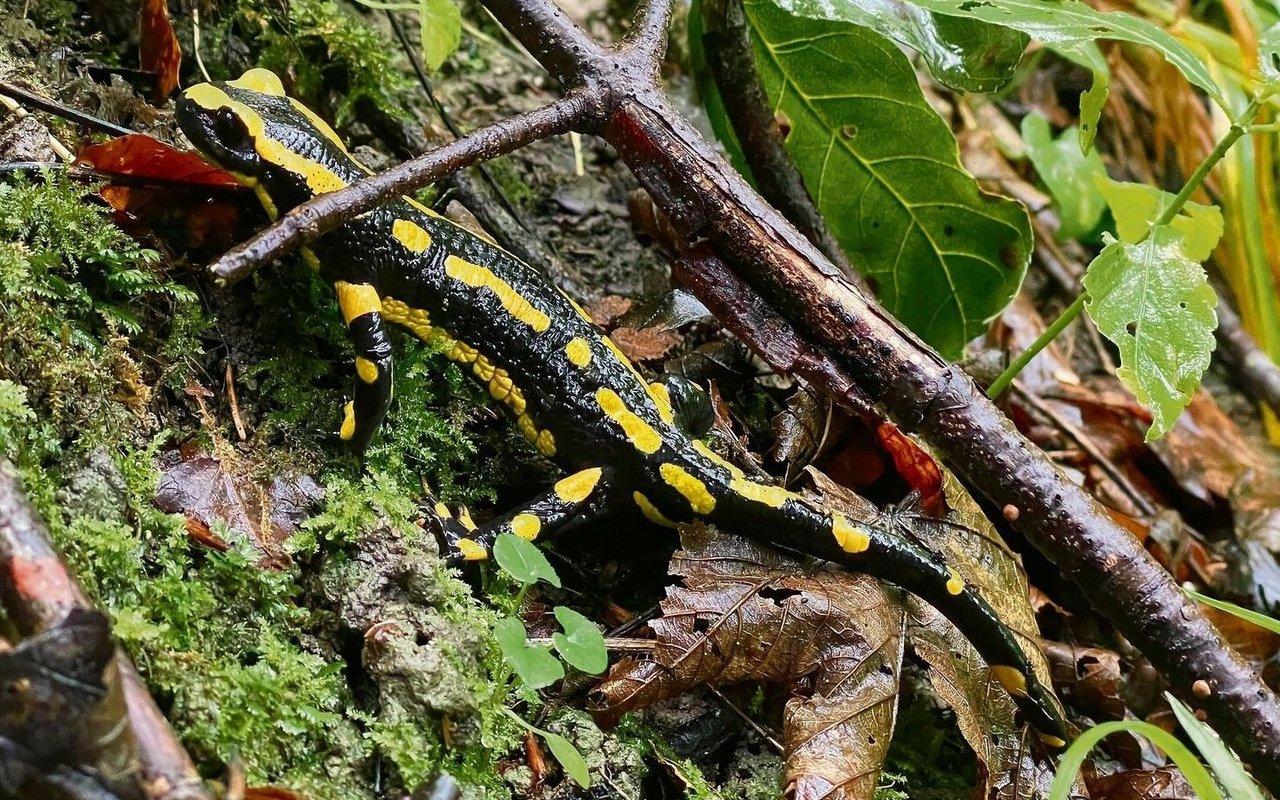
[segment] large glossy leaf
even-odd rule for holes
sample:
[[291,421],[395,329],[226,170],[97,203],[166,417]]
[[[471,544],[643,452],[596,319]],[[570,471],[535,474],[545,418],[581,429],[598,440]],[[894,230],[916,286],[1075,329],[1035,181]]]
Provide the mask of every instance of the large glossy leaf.
[[1191,399],[1210,360],[1214,339],[1216,297],[1200,264],[1185,255],[1182,234],[1169,225],[1155,227],[1149,237],[1138,245],[1112,240],[1090,264],[1083,281],[1088,297],[1086,309],[1100,331],[1117,345],[1122,363],[1116,374],[1154,416],[1147,436],[1148,442],[1164,434]]
[[944,84],[963,91],[991,92],[1005,85],[1012,77],[1028,40],[1022,33],[976,20],[936,14],[902,0],[849,0],[831,7],[833,13],[829,18],[848,22],[872,29],[917,52],[930,72]]
[[959,164],[957,144],[949,129],[924,99],[909,61],[893,44],[870,30],[849,23],[802,19],[781,10],[769,0],[747,0],[745,7],[754,31],[757,65],[776,111],[790,122],[787,145],[830,228],[853,262],[876,286],[881,301],[908,326],[945,355],[955,357],[1009,301],[1021,282],[1030,253],[1030,228],[1024,209],[1013,201],[984,194]]
[[[1121,12],[1101,12],[1074,0],[912,0],[913,4],[939,14],[952,15],[1008,27],[1025,33],[1093,71],[1096,83],[1082,102],[1081,142],[1086,151],[1096,132],[1096,124],[1106,92],[1110,72],[1095,43],[1101,39],[1123,41],[1155,48],[1188,79],[1225,108],[1225,101],[1203,62],[1188,48],[1162,29],[1136,16]],[[826,19],[845,18],[857,0],[778,0],[782,5],[798,14]]]

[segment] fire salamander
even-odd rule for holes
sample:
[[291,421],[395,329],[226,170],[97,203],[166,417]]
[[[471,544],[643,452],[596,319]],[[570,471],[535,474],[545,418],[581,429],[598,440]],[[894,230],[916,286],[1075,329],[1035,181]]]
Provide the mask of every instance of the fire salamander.
[[[457,560],[485,560],[491,541],[504,531],[532,540],[568,523],[631,505],[660,526],[696,519],[886,579],[936,606],[975,644],[996,677],[1048,743],[1060,746],[1069,733],[1050,691],[1036,678],[1021,645],[985,600],[936,554],[883,526],[857,523],[785,489],[751,478],[678,426],[666,385],[647,382],[573,300],[506,251],[460,228],[410,198],[400,197],[328,233],[302,254],[333,288],[356,351],[353,400],[345,405],[340,437],[362,450],[381,424],[392,398],[392,353],[387,326],[392,323],[433,344],[485,386],[539,453],[578,470],[558,482],[546,494],[478,529],[465,513],[457,515],[450,545]],[[336,190],[368,174],[324,121],[286,93],[275,74],[255,68],[233,82],[200,84],[187,90],[176,105],[179,124],[197,148],[254,190],[273,218],[318,194]]]

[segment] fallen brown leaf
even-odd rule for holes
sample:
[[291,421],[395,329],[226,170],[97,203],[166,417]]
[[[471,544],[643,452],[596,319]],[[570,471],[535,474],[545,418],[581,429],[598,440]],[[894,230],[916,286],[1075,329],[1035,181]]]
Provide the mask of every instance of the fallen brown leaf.
[[170,20],[167,0],[143,0],[140,14],[139,31],[139,49],[140,65],[143,70],[156,73],[156,84],[152,99],[158,105],[162,105],[177,87],[182,56],[181,49]]
[[709,527],[682,526],[683,549],[673,557],[671,572],[683,578],[680,585],[669,588],[660,617],[649,623],[657,638],[650,658],[627,657],[615,665],[593,695],[594,713],[606,723],[628,710],[643,707],[706,682],[714,686],[748,681],[777,682],[792,685],[794,694],[785,707],[783,729],[786,763],[786,790],[788,798],[872,798],[893,728],[903,644],[901,606],[871,577],[807,566],[740,538],[720,535]]

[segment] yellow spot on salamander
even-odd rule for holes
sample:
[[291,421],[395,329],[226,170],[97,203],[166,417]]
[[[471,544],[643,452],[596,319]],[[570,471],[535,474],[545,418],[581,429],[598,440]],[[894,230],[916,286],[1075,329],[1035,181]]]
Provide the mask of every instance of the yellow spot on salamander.
[[554,438],[551,432],[547,430],[542,430],[538,435],[534,443],[535,449],[542,455],[549,458],[554,457],[556,453],[556,447]]
[[448,276],[475,288],[485,288],[494,293],[505,310],[514,318],[528,325],[537,333],[545,332],[550,326],[550,316],[536,308],[507,282],[488,269],[451,255],[445,260],[445,271]]
[[792,493],[781,487],[770,484],[761,483],[735,476],[731,481],[730,487],[736,493],[750,500],[775,508],[781,508],[787,500],[793,497]]
[[438,516],[445,519],[450,519],[454,517],[448,507],[443,502],[436,502],[433,507],[434,513]]
[[345,323],[350,324],[354,319],[369,313],[380,313],[383,309],[377,290],[369,284],[355,284],[342,281],[337,281],[335,287],[339,304]]
[[379,369],[377,365],[370,361],[362,357],[355,358],[355,367],[357,374],[362,381],[367,384],[371,384],[377,381],[379,377]]
[[356,425],[356,421],[353,402],[347,402],[344,406],[344,419],[340,429],[339,435],[341,440],[346,441],[350,440],[354,436]]
[[575,337],[566,345],[565,350],[567,356],[570,362],[575,366],[579,368],[584,368],[591,362],[592,356],[590,346],[586,340],[580,337]]
[[261,68],[252,68],[243,73],[239,79],[229,82],[229,85],[248,90],[279,97],[285,96],[285,90],[278,76],[269,70]]
[[643,493],[636,491],[633,494],[633,500],[647,519],[656,524],[671,528],[677,527],[676,524],[664,516]]
[[456,542],[456,547],[463,557],[467,562],[486,560],[489,556],[488,551],[480,544],[470,539],[461,539]]
[[473,363],[472,371],[481,382],[487,383],[494,378],[496,369],[492,363],[483,355],[477,355]]
[[415,253],[423,253],[431,247],[432,241],[430,234],[420,226],[413,222],[397,218],[392,225],[392,236],[407,249]]
[[961,575],[955,569],[948,567],[950,577],[946,584],[946,589],[949,594],[954,596],[962,593],[965,588],[965,583]]
[[447,358],[458,363],[473,363],[479,356],[479,351],[475,348],[463,342],[456,342],[445,354]]
[[517,428],[525,438],[531,442],[535,442],[538,436],[538,432],[535,422],[526,414],[522,414],[517,419]]
[[679,466],[671,463],[664,463],[659,466],[659,471],[663,481],[674,489],[689,501],[691,509],[697,514],[703,515],[708,514],[714,510],[716,502],[714,496],[709,492],[705,483]]
[[1063,748],[1068,744],[1065,740],[1059,737],[1044,733],[1037,733],[1043,743],[1052,748],[1057,749]]
[[422,309],[413,308],[400,301],[388,296],[382,299],[382,315],[387,321],[405,327],[418,338],[423,341],[434,344],[449,338],[445,332],[432,326],[428,313]]
[[477,527],[470,514],[469,509],[463,507],[457,515],[456,519],[467,531],[474,531]]
[[662,445],[662,438],[655,429],[629,409],[619,395],[611,389],[602,387],[595,394],[597,402],[606,415],[621,427],[628,440],[642,453],[650,455],[658,451]]
[[674,424],[674,417],[673,408],[669,391],[665,385],[660,383],[650,383],[647,388],[650,396],[658,408],[659,415],[664,422],[668,424]]
[[870,537],[864,529],[854,525],[844,514],[836,513],[832,517],[832,533],[840,547],[846,552],[855,554],[866,551],[870,546]]
[[1026,677],[1022,671],[1014,667],[999,665],[993,665],[989,668],[997,680],[1010,695],[1021,698],[1027,697],[1027,682]]
[[559,481],[553,487],[555,494],[562,502],[572,504],[580,503],[587,499],[595,489],[599,482],[602,475],[602,468],[592,468],[578,472]]
[[509,524],[512,532],[517,536],[528,541],[536,539],[541,529],[541,521],[537,516],[527,513],[521,513],[512,518]]

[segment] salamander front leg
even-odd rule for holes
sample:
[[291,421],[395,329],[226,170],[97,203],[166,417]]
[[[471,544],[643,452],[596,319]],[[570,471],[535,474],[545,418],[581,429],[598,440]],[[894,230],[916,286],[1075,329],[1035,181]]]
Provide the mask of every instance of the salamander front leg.
[[607,515],[612,509],[609,497],[611,470],[604,468],[592,468],[578,472],[559,481],[548,491],[524,506],[512,511],[465,535],[458,535],[466,526],[443,524],[445,558],[450,564],[487,559],[494,541],[501,533],[512,533],[527,540],[548,536],[575,523]]
[[341,310],[356,352],[355,364],[356,378],[352,400],[344,407],[344,418],[340,431],[340,438],[349,443],[354,450],[361,452],[366,448],[382,423],[391,402],[393,389],[392,350],[386,325],[381,315],[381,302],[376,290],[372,285],[337,282],[335,286]]

